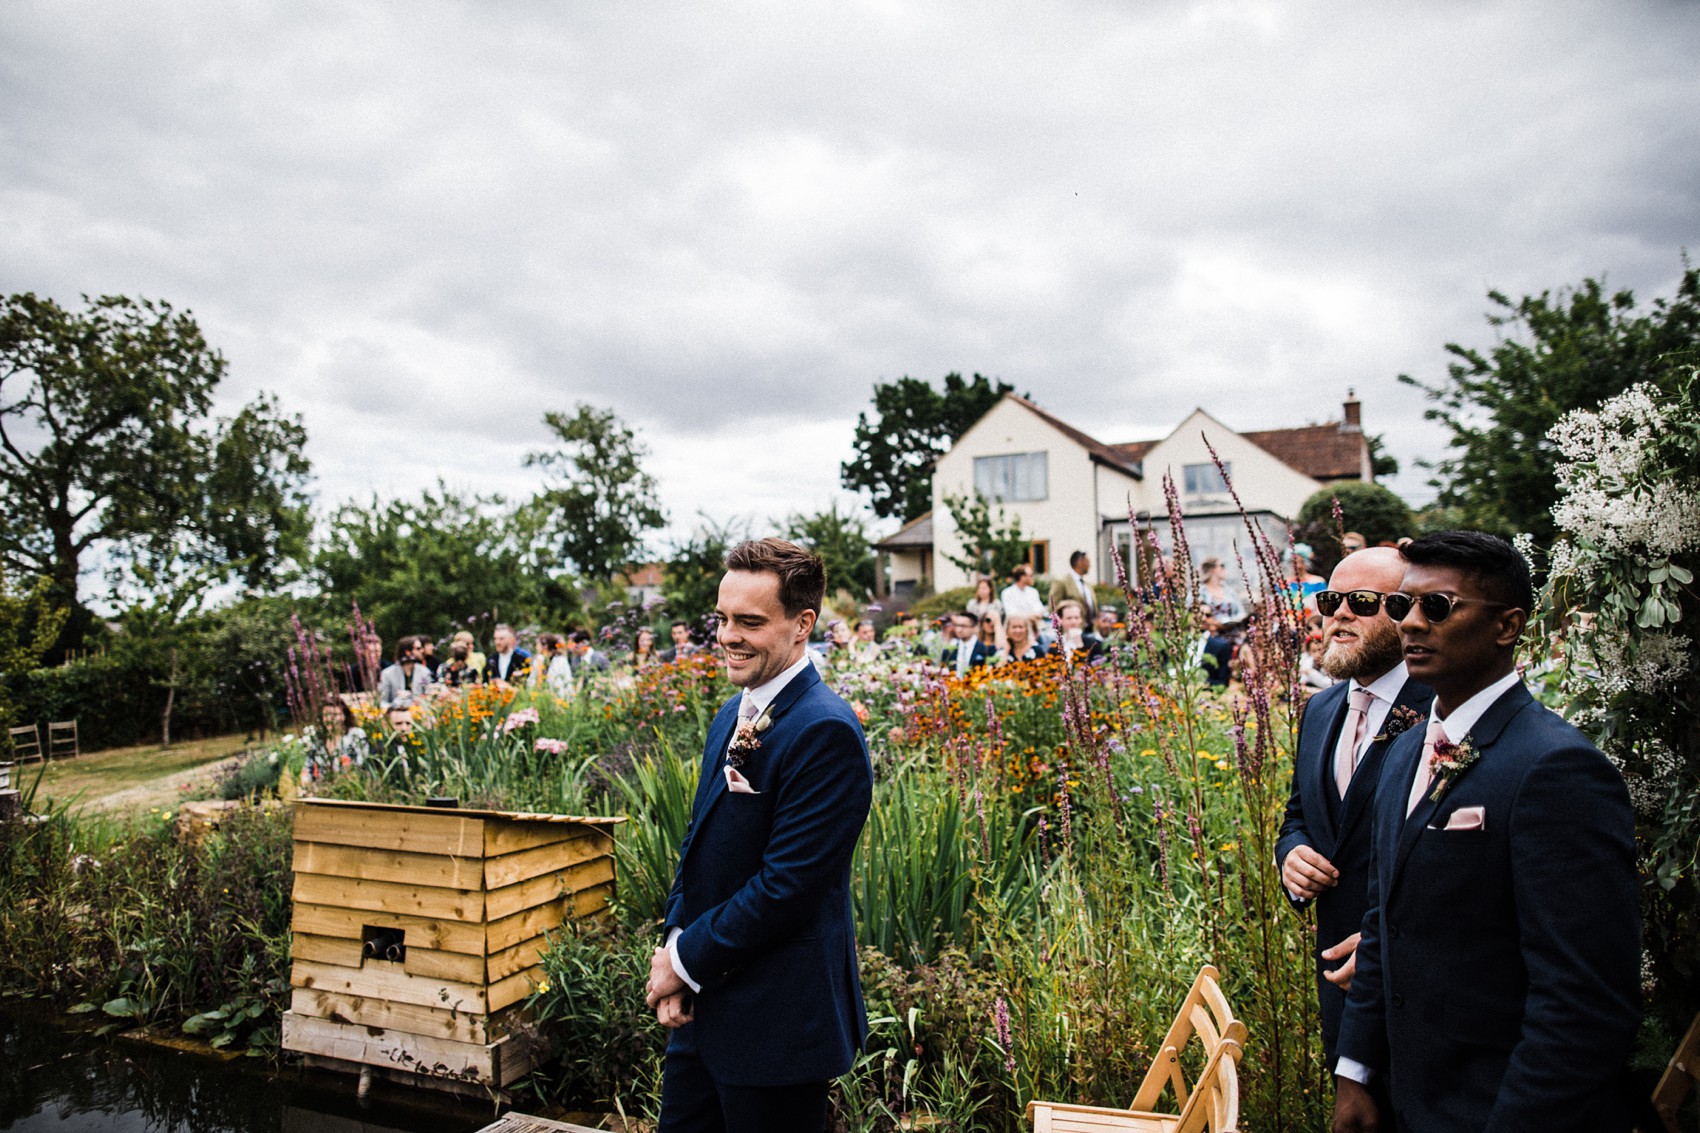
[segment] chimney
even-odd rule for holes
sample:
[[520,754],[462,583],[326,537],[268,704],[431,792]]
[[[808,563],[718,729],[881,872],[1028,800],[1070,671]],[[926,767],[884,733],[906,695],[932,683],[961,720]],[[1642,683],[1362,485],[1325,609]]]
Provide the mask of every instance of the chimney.
[[1341,428],[1343,432],[1362,432],[1360,403],[1355,395],[1355,390],[1349,387],[1346,400],[1343,404],[1343,420]]

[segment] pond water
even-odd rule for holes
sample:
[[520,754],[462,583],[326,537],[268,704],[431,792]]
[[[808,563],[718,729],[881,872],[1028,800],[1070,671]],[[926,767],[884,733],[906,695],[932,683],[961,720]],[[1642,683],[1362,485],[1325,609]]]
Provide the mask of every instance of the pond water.
[[356,1099],[354,1076],[276,1067],[262,1059],[237,1059],[227,1062],[135,1041],[99,1037],[62,1028],[52,1016],[12,1006],[0,1011],[0,1129],[34,1133],[374,1133],[471,1133],[495,1120],[494,1108],[376,1081],[366,1104]]

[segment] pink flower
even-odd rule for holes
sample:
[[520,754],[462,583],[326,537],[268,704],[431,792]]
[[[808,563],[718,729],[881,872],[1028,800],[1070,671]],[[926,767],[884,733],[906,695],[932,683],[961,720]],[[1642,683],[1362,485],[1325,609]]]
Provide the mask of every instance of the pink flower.
[[535,708],[527,708],[510,714],[504,721],[501,730],[502,735],[506,735],[519,728],[529,725],[536,725],[539,721],[539,714]]
[[565,753],[567,749],[567,743],[563,740],[539,737],[535,742],[534,747],[536,751],[559,755]]

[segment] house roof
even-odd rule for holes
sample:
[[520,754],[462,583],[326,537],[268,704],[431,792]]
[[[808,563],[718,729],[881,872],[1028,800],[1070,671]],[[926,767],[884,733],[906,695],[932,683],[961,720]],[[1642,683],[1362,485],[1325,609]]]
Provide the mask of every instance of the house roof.
[[897,551],[933,547],[933,512],[929,511],[903,525],[897,532],[873,545],[880,550]]
[[1112,446],[1099,441],[1044,410],[1029,400],[1011,392],[1004,395],[1022,405],[1087,450],[1092,459],[1138,479],[1143,479],[1143,472],[1137,458],[1128,458],[1121,450],[1133,446]]
[[1366,442],[1361,429],[1352,429],[1338,422],[1292,428],[1245,432],[1240,435],[1295,469],[1318,481],[1361,479],[1365,473]]

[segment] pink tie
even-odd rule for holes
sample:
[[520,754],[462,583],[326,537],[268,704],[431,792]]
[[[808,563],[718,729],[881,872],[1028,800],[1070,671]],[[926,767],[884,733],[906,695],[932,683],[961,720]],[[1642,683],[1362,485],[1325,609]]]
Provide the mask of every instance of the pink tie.
[[1364,687],[1354,687],[1349,693],[1349,708],[1343,724],[1334,762],[1335,778],[1338,794],[1344,799],[1356,769],[1360,750],[1367,730],[1368,712],[1374,701],[1374,694]]
[[1433,779],[1432,760],[1437,744],[1450,742],[1444,727],[1438,719],[1431,717],[1427,729],[1418,768],[1414,777],[1411,792],[1407,804],[1407,818],[1412,814],[1429,789]]

